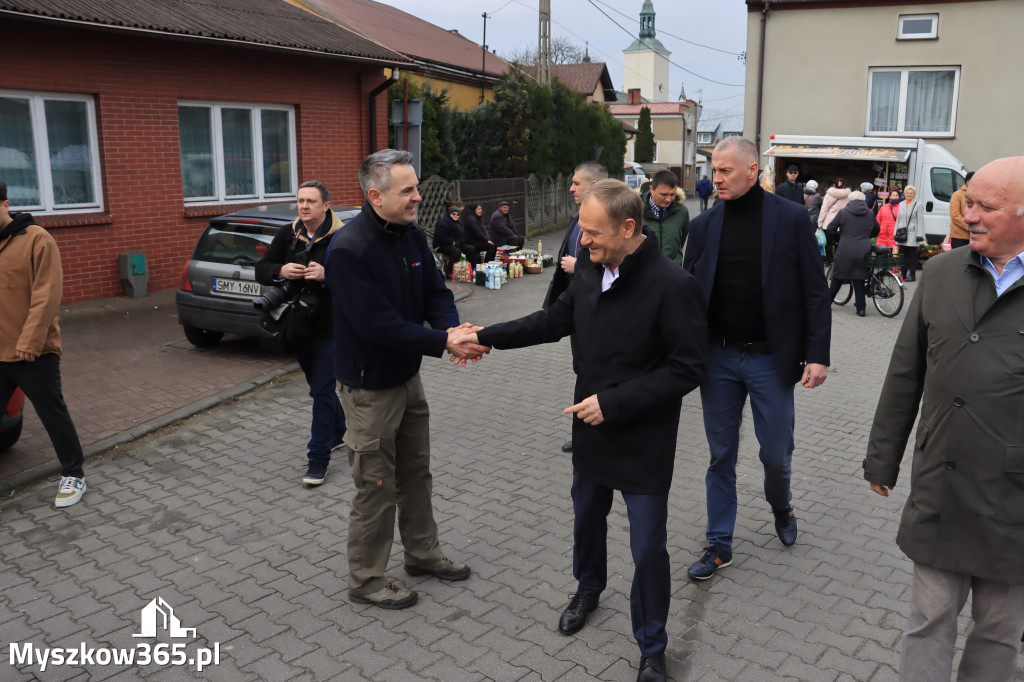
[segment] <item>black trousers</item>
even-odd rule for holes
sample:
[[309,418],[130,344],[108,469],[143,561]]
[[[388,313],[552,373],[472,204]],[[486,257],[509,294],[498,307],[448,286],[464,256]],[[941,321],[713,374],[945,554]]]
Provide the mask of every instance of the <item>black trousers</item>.
[[[450,245],[438,247],[438,252],[447,256],[451,264],[459,262],[462,254],[466,255],[468,261],[474,266],[479,262],[476,248],[468,244],[463,244],[461,247],[456,245]],[[451,269],[449,268],[446,274],[451,276]]]
[[62,393],[58,354],[48,353],[39,357],[33,362],[0,362],[0,405],[6,406],[16,387],[20,387],[35,409],[48,435],[60,461],[62,476],[84,477],[83,465],[84,457],[80,442]]
[[901,274],[905,281],[908,277],[915,280],[918,267],[918,246],[904,246],[900,245],[900,253],[904,255],[904,262]]
[[469,244],[478,250],[476,251],[480,254],[480,258],[479,262],[489,262],[494,260],[496,254],[497,246],[492,243],[483,243]]

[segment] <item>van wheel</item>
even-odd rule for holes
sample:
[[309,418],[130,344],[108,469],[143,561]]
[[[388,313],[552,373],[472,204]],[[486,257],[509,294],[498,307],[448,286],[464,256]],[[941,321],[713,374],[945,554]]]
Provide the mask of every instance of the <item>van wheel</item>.
[[223,332],[215,332],[188,326],[184,326],[184,332],[187,340],[195,346],[201,348],[211,347],[217,344],[223,337]]
[[17,423],[2,434],[0,434],[0,452],[5,451],[14,445],[19,439],[22,431],[23,421],[22,417],[20,414],[17,418]]

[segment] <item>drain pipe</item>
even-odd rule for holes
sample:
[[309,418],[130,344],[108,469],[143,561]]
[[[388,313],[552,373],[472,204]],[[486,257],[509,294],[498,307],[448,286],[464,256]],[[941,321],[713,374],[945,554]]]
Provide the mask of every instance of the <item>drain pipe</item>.
[[376,104],[375,100],[378,95],[399,79],[400,73],[398,68],[394,68],[391,73],[388,79],[370,91],[368,98],[369,104],[369,155],[377,151],[376,145],[377,129]]
[[765,0],[761,14],[758,74],[756,114],[756,135],[755,142],[758,153],[760,154],[761,144],[762,110],[763,98],[764,62],[766,35],[766,23],[769,11],[770,0]]

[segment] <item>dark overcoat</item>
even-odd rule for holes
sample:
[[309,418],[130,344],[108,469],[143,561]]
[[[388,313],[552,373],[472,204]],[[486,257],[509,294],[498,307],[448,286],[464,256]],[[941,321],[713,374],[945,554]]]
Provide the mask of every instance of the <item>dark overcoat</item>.
[[487,327],[478,334],[480,342],[500,349],[524,347],[575,335],[574,361],[577,369],[574,404],[596,393],[605,422],[594,426],[573,417],[573,466],[591,481],[628,493],[665,494],[671,485],[682,396],[698,386],[706,367],[708,337],[705,300],[695,279],[662,254],[655,239],[645,230],[646,240],[622,262],[619,276],[605,293],[600,290],[605,266],[589,261],[589,250],[581,248],[572,282],[550,307],[517,320]]
[[870,239],[879,235],[880,226],[872,212],[863,201],[852,201],[842,209],[827,227],[826,231],[838,239],[838,248],[835,254],[832,278],[844,280],[866,279],[869,273],[864,261],[871,248]]
[[993,277],[982,268],[978,255],[965,247],[929,259],[926,276],[919,284],[896,343],[876,410],[863,467],[867,481],[891,487],[898,481],[905,449],[920,409],[911,465],[910,488],[897,535],[898,546],[915,562],[946,571],[958,572],[1007,584],[1024,584],[1024,330],[1024,279],[1018,281],[997,298]]

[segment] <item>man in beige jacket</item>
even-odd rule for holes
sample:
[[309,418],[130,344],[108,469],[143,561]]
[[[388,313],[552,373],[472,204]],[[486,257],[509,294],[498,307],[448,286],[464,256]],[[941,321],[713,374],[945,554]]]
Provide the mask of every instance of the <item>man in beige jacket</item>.
[[6,405],[15,389],[20,386],[35,408],[61,463],[61,480],[54,506],[65,507],[78,503],[85,491],[82,448],[62,394],[59,364],[61,350],[58,309],[62,294],[62,273],[59,250],[53,238],[26,213],[11,214],[6,184],[0,181],[0,274],[0,367],[0,405]]
[[949,236],[951,248],[955,248],[968,245],[970,240],[966,222],[963,217],[966,212],[966,192],[968,184],[973,176],[974,172],[969,172],[966,176],[964,184],[951,196],[949,209],[950,217],[950,227]]

